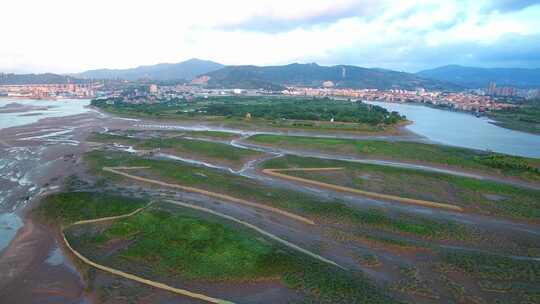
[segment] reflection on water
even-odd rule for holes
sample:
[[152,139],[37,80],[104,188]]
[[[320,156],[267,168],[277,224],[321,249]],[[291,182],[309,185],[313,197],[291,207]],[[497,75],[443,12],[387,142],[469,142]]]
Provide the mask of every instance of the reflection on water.
[[55,247],[49,254],[45,262],[50,265],[53,266],[58,266],[64,263],[64,257],[60,248],[59,247]]
[[412,125],[407,126],[407,129],[432,141],[444,144],[483,150],[488,150],[515,155],[540,158],[540,136],[522,132],[507,129],[491,124],[488,118],[478,118],[470,114],[442,110],[419,105],[376,102],[369,102],[369,103],[381,106],[391,111],[397,111],[406,116],[410,120],[414,122]]
[[0,213],[0,252],[7,247],[9,243],[15,235],[17,233],[18,229],[22,227],[22,221],[19,216],[13,213]]
[[60,117],[79,114],[89,111],[84,107],[89,105],[89,100],[68,100],[70,99],[62,100],[26,100],[7,98],[0,98],[0,108],[13,103],[14,103],[26,106],[43,107],[49,107],[45,110],[41,109],[37,110],[15,113],[0,113],[0,129],[34,123],[41,119],[49,117]]

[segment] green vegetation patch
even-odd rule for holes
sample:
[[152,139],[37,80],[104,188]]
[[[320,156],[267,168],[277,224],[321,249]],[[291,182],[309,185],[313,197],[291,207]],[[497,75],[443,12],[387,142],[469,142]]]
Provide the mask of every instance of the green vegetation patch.
[[150,173],[161,180],[179,183],[183,185],[204,189],[270,205],[297,213],[346,222],[355,225],[363,225],[380,228],[390,231],[412,234],[427,238],[446,239],[465,239],[470,237],[469,233],[463,226],[450,222],[429,220],[424,218],[405,215],[392,217],[377,209],[371,209],[365,210],[351,207],[339,201],[322,201],[314,196],[296,191],[269,187],[244,177],[217,170],[189,165],[184,163],[142,158],[125,153],[92,151],[86,155],[86,159],[91,168],[98,174],[106,174],[114,178],[119,177],[102,171],[101,167],[127,166],[150,167],[144,174]]
[[400,161],[404,161],[433,164],[480,171],[517,177],[529,181],[540,181],[540,159],[533,159],[456,147],[410,142],[391,142],[385,141],[306,137],[294,136],[261,134],[250,137],[250,141],[261,144],[268,144],[283,147],[290,147],[315,150],[326,152],[349,154],[369,158],[379,158]]
[[540,262],[532,260],[521,260],[509,257],[493,254],[454,250],[446,250],[441,253],[443,262],[464,272],[476,278],[510,281],[514,280],[532,282],[540,282]]
[[238,136],[238,135],[239,134],[230,132],[222,131],[212,131],[206,130],[208,131],[186,131],[182,132],[189,136],[198,137],[203,137],[216,138],[225,140],[229,140],[234,138]]
[[200,108],[200,111],[209,115],[218,116],[243,117],[248,113],[253,117],[262,118],[269,120],[280,119],[314,121],[328,121],[332,120],[339,122],[368,123],[372,125],[383,124],[395,124],[405,119],[396,112],[389,112],[384,108],[357,102],[336,101],[327,98],[317,99],[279,98],[251,97],[222,97],[213,99],[214,102],[205,106]]
[[[204,219],[197,216],[157,209],[153,209],[115,222],[96,235],[89,235],[79,232],[67,235],[71,243],[92,252],[103,251],[112,241],[116,244],[120,241],[128,242],[129,246],[112,249],[112,253],[97,257],[100,263],[125,265],[124,261],[134,262],[142,269],[148,269],[157,276],[178,277],[185,279],[210,282],[223,281],[241,282],[265,279],[280,280],[288,287],[301,291],[309,301],[321,303],[351,303],[359,301],[373,303],[393,303],[392,299],[386,296],[362,273],[348,272],[320,262],[264,240],[258,235],[229,226],[214,219]],[[95,203],[89,201],[90,206]]]
[[506,128],[527,132],[536,134],[540,134],[540,100],[536,100],[527,105],[519,107],[504,109],[488,113],[491,119],[497,120],[496,124]]
[[234,147],[226,144],[206,141],[200,141],[196,140],[175,138],[171,139],[154,138],[143,141],[139,145],[140,147],[149,149],[160,148],[166,149],[168,148],[173,149],[178,152],[192,153],[196,155],[207,156],[213,158],[225,159],[232,161],[239,161],[244,158],[260,155],[261,153],[256,151]]
[[322,172],[289,171],[284,173],[294,176],[380,193],[388,194],[416,199],[422,199],[445,203],[453,203],[476,211],[481,213],[536,220],[540,218],[540,191],[523,188],[495,182],[426,171],[377,165],[294,156],[288,156],[269,160],[262,165],[265,168],[299,168],[344,167],[344,171]]
[[255,96],[249,97],[233,96],[231,97],[216,97],[196,99],[190,102],[179,100],[152,104],[148,103],[136,104],[125,103],[122,99],[100,100],[93,100],[92,105],[117,114],[171,118],[217,117],[241,119],[247,118],[260,119],[268,121],[284,120],[297,121],[307,125],[298,125],[298,127],[314,127],[309,121],[318,121],[366,124],[371,126],[382,125],[394,125],[405,120],[398,112],[390,112],[381,107],[358,102],[338,101],[327,98],[317,98],[275,97]]
[[52,194],[43,199],[38,210],[39,214],[43,215],[48,220],[60,221],[65,224],[67,224],[82,220],[91,219],[114,216],[126,214],[144,206],[144,201],[140,199],[105,193],[89,192],[68,192],[66,193]]
[[199,279],[216,281],[238,279],[247,280],[265,277],[272,278],[286,270],[289,262],[288,256],[273,246],[258,240],[252,236],[217,223],[213,223],[199,218],[157,210],[140,213],[132,217],[117,221],[102,234],[96,241],[102,243],[112,239],[126,239],[134,237],[135,241],[120,253],[120,257],[150,265],[155,272],[178,273],[188,279]]
[[218,159],[228,161],[237,165],[241,165],[243,160],[248,158],[255,157],[263,153],[247,149],[238,148],[227,144],[202,140],[187,139],[178,137],[172,138],[161,138],[137,139],[137,138],[111,134],[95,133],[89,140],[94,141],[112,143],[119,143],[128,145],[132,145],[139,149],[171,149],[180,154],[188,154],[192,156],[207,158]]

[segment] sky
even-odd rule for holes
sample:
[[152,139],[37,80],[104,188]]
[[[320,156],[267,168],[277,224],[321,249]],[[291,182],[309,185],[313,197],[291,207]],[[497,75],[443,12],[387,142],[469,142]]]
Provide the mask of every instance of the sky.
[[229,65],[251,64],[258,65],[277,65],[295,62],[306,63],[316,62],[322,65],[347,64],[412,72],[449,64],[486,67],[515,67],[540,68],[540,0],[509,1],[505,0],[440,0],[436,1],[428,0],[238,0],[217,1],[137,0],[1,0],[0,5],[0,72],[40,72],[71,73],[100,68],[127,68],[166,62],[173,63],[193,58],[210,60]]

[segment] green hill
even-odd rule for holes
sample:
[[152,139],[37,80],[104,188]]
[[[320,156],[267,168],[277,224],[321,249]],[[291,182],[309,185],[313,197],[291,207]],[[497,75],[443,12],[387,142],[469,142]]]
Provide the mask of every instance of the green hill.
[[267,66],[263,67],[247,65],[239,66],[229,66],[203,75],[209,76],[208,87],[240,88],[247,89],[264,88],[279,89],[286,85],[297,86],[320,87],[325,82],[331,82],[336,88],[354,88],[361,89],[366,88],[389,89],[413,89],[420,87],[431,89],[456,89],[456,85],[436,80],[425,79],[409,73],[380,69],[371,69],[348,65],[326,66],[321,66],[314,63],[308,64],[301,64],[296,63],[282,66]]

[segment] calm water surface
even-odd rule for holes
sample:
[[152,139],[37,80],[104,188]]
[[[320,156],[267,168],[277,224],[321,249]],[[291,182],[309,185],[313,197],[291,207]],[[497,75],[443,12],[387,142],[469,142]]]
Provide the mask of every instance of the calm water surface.
[[81,114],[90,110],[84,107],[90,104],[90,100],[68,100],[70,99],[62,100],[26,100],[7,98],[0,98],[0,107],[3,107],[9,104],[15,103],[23,105],[45,107],[49,109],[31,111],[16,113],[0,113],[0,129],[34,123],[44,118],[53,117],[60,117]]
[[540,158],[540,136],[522,132],[507,129],[491,124],[489,119],[484,117],[478,118],[471,114],[441,110],[419,105],[376,102],[369,102],[369,103],[381,106],[391,111],[397,111],[415,123],[408,126],[406,128],[417,134],[425,137],[434,142],[450,145],[483,150],[487,150],[521,156]]

